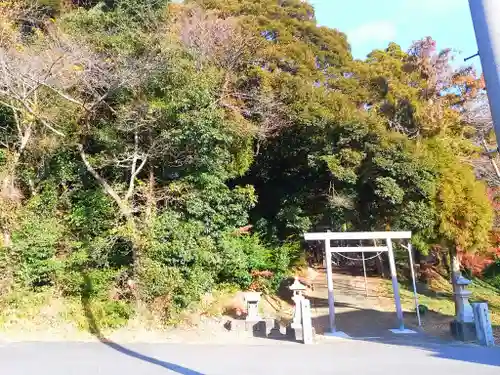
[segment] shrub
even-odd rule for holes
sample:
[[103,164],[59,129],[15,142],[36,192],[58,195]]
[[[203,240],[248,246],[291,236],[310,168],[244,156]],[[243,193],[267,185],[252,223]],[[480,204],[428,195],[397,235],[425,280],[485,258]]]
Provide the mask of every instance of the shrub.
[[219,277],[221,282],[229,282],[234,283],[244,288],[258,289],[267,292],[277,289],[281,281],[287,274],[292,262],[298,258],[300,254],[300,243],[286,243],[279,247],[274,247],[264,245],[258,235],[242,236],[237,236],[230,234],[226,234],[221,241],[221,251],[222,265]]
[[210,236],[205,233],[204,225],[200,222],[193,220],[184,220],[181,214],[170,211],[166,211],[157,218],[153,224],[145,254],[147,258],[143,259],[139,275],[139,280],[141,291],[146,299],[150,301],[160,297],[172,304],[171,308],[184,307],[199,299],[202,294],[208,291],[213,287],[217,272],[221,262],[221,257],[217,250],[216,241]]
[[496,261],[491,264],[490,265],[484,272],[483,277],[484,275],[484,280],[491,285],[500,290],[500,258],[497,258]]
[[56,272],[60,269],[62,265],[61,261],[56,258],[57,249],[62,239],[63,233],[63,228],[56,218],[50,218],[30,217],[23,222],[20,229],[13,234],[13,249],[16,257],[19,261],[17,269],[17,275],[24,284],[31,287],[37,287],[47,285],[52,285],[55,279]]
[[262,245],[257,235],[243,236],[238,236],[228,233],[222,239],[220,243],[221,249],[221,268],[219,277],[222,282],[228,282],[237,284],[244,288],[248,288],[252,282],[251,271],[261,271],[268,270],[271,266],[271,253],[266,247]]
[[88,302],[87,306],[84,306],[85,312],[85,325],[91,326],[89,331],[111,328],[118,328],[126,325],[133,313],[133,307],[125,301],[90,299]]
[[169,267],[157,261],[149,259],[145,259],[141,264],[139,272],[140,290],[143,297],[146,302],[151,302],[160,297],[166,297],[166,299],[170,301],[172,296],[183,289],[184,281],[180,270],[174,267]]

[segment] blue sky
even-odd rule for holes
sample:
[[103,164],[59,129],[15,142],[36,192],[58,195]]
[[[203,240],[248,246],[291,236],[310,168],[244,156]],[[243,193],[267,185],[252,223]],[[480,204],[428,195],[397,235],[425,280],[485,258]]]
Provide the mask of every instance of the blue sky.
[[[353,54],[356,58],[364,58],[372,50],[376,48],[385,48],[390,41],[394,41],[402,46],[406,50],[413,41],[429,35],[438,42],[438,49],[445,48],[455,49],[457,56],[455,64],[464,65],[463,58],[477,53],[477,46],[467,0],[308,0],[316,9],[316,17],[320,25],[339,29],[347,34],[352,48]],[[479,58],[474,58],[472,62],[479,68],[480,63]]]

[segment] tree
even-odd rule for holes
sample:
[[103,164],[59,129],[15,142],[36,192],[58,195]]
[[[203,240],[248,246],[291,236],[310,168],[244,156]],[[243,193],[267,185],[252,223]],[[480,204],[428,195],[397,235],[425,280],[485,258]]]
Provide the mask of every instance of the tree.
[[[24,13],[24,8],[2,8],[3,12],[0,16],[2,23],[0,51],[0,62],[3,74],[0,80],[0,101],[6,121],[3,136],[5,161],[2,168],[2,195],[5,208],[13,208],[13,204],[20,199],[22,194],[17,185],[17,169],[25,151],[44,138],[63,137],[68,129],[68,116],[79,113],[83,114],[89,110],[101,99],[97,86],[104,87],[109,79],[106,64],[102,63],[89,49],[77,44],[68,37],[59,33],[57,29],[48,26],[44,33],[36,31],[27,43],[23,43],[25,33],[21,30],[16,30],[16,19]],[[3,218],[4,245],[10,243],[10,227],[8,215]],[[26,9],[28,17],[30,9]]]
[[437,204],[437,214],[438,222],[437,233],[443,247],[450,252],[451,280],[455,292],[456,289],[456,279],[461,273],[461,264],[458,256],[460,251],[470,253],[478,251],[483,253],[489,250],[491,232],[493,225],[493,212],[491,204],[485,198],[487,194],[485,186],[477,181],[472,169],[460,165],[452,161],[450,149],[445,154],[446,146],[440,142],[433,145],[433,153],[439,155],[439,165],[440,173],[439,186],[436,198]]

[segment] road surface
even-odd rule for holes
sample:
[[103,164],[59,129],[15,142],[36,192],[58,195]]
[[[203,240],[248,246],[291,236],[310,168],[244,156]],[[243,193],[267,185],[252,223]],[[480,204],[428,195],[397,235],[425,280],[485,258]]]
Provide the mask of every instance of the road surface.
[[176,374],[185,375],[268,375],[275,374],[298,375],[347,374],[414,375],[430,374],[479,375],[500,375],[500,348],[484,348],[475,346],[431,344],[411,346],[396,343],[388,344],[366,341],[335,339],[309,346],[291,343],[283,343],[264,339],[256,345],[136,344],[121,345],[110,343],[0,343],[0,374],[17,375],[95,375],[99,374],[136,375]]

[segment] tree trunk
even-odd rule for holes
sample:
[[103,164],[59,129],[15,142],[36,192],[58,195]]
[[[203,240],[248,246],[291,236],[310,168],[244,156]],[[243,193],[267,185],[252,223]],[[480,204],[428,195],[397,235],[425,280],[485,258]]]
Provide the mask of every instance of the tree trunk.
[[151,165],[149,169],[149,175],[147,191],[146,199],[145,220],[147,226],[151,226],[156,204],[154,195],[155,179],[153,166]]
[[[386,278],[386,274],[382,254],[378,254],[375,258],[375,265],[377,272],[382,278]],[[377,245],[378,247],[377,240],[373,240],[373,244],[376,248]]]
[[375,259],[375,266],[376,264],[377,273],[383,278],[385,278],[385,273],[384,269],[383,260],[381,256],[381,254],[379,254]]
[[139,288],[138,282],[137,282],[140,264],[141,236],[137,227],[133,216],[131,215],[126,216],[127,228],[130,234],[130,238],[132,246],[132,271],[133,287],[131,291],[134,299],[136,303],[136,307],[139,307],[141,303],[140,298],[141,294]]
[[[449,246],[450,258],[450,265],[451,271],[450,273],[454,296],[456,296],[455,295],[457,291],[457,287],[456,280],[460,275],[461,277],[460,263],[457,252],[456,247],[452,245],[453,246]],[[455,297],[454,297],[455,303],[455,316],[459,315],[458,314],[458,305]]]
[[6,247],[11,247],[12,245],[11,233],[9,229],[7,228],[3,228],[3,246]]
[[[133,208],[128,198],[123,200],[112,187],[108,183],[105,179],[101,177],[97,171],[92,166],[89,162],[84,151],[83,143],[78,145],[81,158],[88,172],[94,176],[106,193],[114,199],[120,210],[120,212],[126,222],[128,234],[130,240],[132,244],[132,274],[134,286],[132,292],[138,306],[140,305],[140,294],[137,289],[137,277],[139,266],[141,243],[141,236],[136,224],[133,212]],[[133,186],[134,173],[132,173],[130,185]]]
[[[2,230],[3,246],[8,247],[12,245],[10,224],[14,219],[18,208],[22,199],[22,193],[16,186],[17,172],[17,168],[20,162],[22,152],[14,151],[6,167],[5,172],[1,181],[0,190],[1,198],[3,202],[3,210],[1,214],[3,225]],[[27,140],[26,140],[23,147],[23,149]]]

